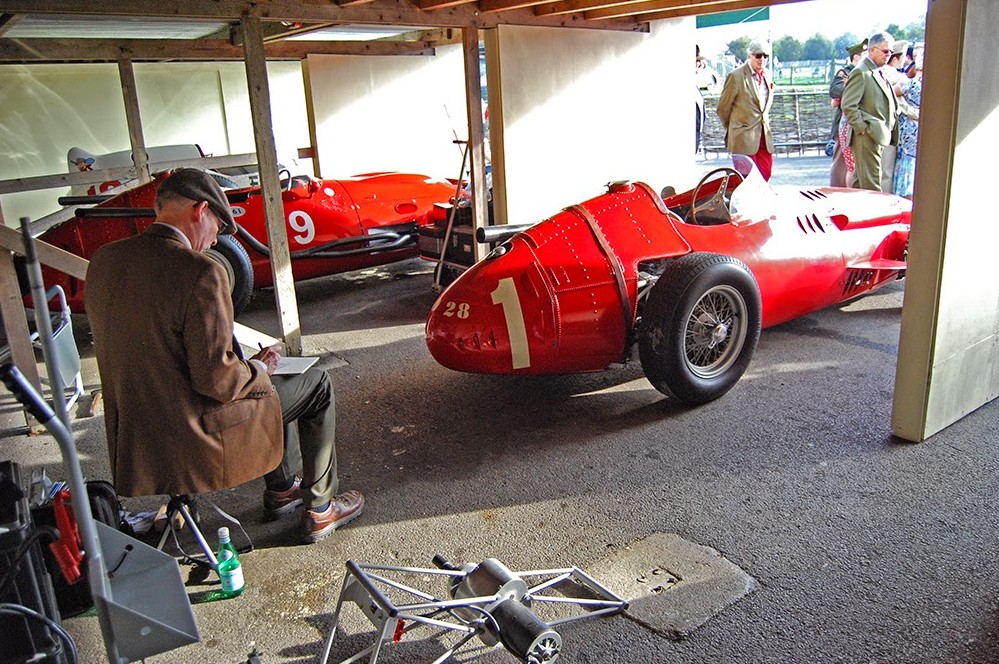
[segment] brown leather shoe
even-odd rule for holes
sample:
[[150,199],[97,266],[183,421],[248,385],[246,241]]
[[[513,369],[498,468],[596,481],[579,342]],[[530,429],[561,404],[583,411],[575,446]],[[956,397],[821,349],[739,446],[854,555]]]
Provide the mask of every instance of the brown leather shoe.
[[307,543],[318,542],[339,527],[344,525],[357,517],[363,512],[364,504],[364,497],[359,491],[351,490],[334,497],[326,510],[319,512],[310,509],[304,513],[303,524],[303,540]]
[[299,506],[303,504],[301,488],[301,477],[296,476],[293,485],[288,489],[284,491],[279,491],[265,490],[263,498],[265,513],[265,519],[270,520],[275,520],[292,513]]

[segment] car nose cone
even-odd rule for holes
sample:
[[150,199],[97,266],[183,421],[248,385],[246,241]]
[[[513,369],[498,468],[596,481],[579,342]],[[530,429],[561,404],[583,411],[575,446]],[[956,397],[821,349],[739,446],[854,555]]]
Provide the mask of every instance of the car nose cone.
[[443,292],[433,306],[426,327],[426,340],[428,348],[437,362],[450,369],[479,373],[532,373],[545,364],[545,359],[557,344],[552,299],[548,295],[544,277],[528,248],[521,246],[496,257],[483,260],[463,274]]

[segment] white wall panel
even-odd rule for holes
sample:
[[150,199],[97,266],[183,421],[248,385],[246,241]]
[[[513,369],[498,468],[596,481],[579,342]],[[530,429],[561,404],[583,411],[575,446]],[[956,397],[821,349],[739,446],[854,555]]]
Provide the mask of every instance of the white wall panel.
[[999,336],[999,262],[989,259],[982,249],[999,246],[999,224],[993,223],[994,215],[987,212],[991,196],[983,196],[983,177],[993,170],[999,142],[999,71],[987,45],[993,39],[992,32],[999,19],[999,5],[990,0],[970,0],[966,6],[960,79],[960,89],[945,248],[941,277],[939,319],[927,422],[927,432],[935,432],[999,395],[999,383],[995,382],[996,349]]
[[325,177],[340,177],[372,171],[401,171],[422,173],[437,177],[457,177],[461,164],[461,152],[453,143],[455,136],[463,140],[468,137],[464,92],[464,78],[461,45],[438,47],[434,56],[309,56],[307,61],[316,127],[316,140],[321,174]]
[[[75,146],[96,154],[126,150],[130,148],[117,65],[7,65],[0,68],[0,180],[67,172],[67,150]],[[206,153],[221,155],[254,151],[244,66],[238,63],[135,63],[134,68],[146,146],[192,143],[200,144]],[[299,62],[278,62],[268,64],[278,156],[283,159],[295,156],[297,148],[309,144],[302,75]],[[22,214],[36,218],[59,209],[54,199],[68,192],[68,188],[6,195],[1,198],[6,222],[13,226]],[[311,172],[311,164],[305,160],[300,171]]]
[[605,182],[623,179],[646,181],[658,191],[665,184],[681,185],[689,180],[693,160],[694,88],[692,63],[694,50],[692,19],[654,22],[650,33],[626,33],[607,31],[505,26],[498,27],[503,112],[490,111],[492,118],[502,117],[505,152],[508,222],[526,223],[544,218],[563,208],[602,193]]
[[913,441],[923,440],[999,395],[999,264],[990,253],[999,243],[999,225],[995,224],[989,181],[999,139],[999,72],[991,52],[991,30],[999,21],[999,4],[991,0],[933,0],[927,19],[927,42],[909,268],[906,286],[892,422],[894,434]]
[[[0,69],[0,180],[67,172],[67,151],[74,146],[84,147],[91,152],[107,152],[126,149],[129,143],[122,93],[116,64],[103,65],[6,65]],[[19,216],[39,217],[59,209],[54,199],[70,192],[67,188],[5,195],[1,198],[6,224],[17,227]]]
[[[272,124],[278,161],[292,170],[293,174],[313,174],[311,159],[297,160],[298,149],[308,147],[310,143],[304,83],[300,63],[268,63],[268,85],[270,93]],[[203,143],[204,150],[220,154],[235,154],[256,152],[246,75],[241,65],[234,68],[225,68],[218,70],[221,85],[225,133],[217,139],[223,139],[229,144],[216,147],[213,142],[211,150]]]

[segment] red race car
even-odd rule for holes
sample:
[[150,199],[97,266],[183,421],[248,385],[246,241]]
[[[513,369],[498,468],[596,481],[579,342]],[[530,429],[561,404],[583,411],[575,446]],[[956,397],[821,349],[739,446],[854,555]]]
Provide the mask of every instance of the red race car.
[[911,210],[910,201],[888,194],[851,189],[770,187],[748,158],[734,157],[735,167],[710,170],[690,192],[657,194],[644,183],[611,182],[607,192],[513,235],[451,284],[435,302],[426,325],[426,341],[431,354],[441,365],[458,371],[501,374],[550,374],[596,371],[627,361],[636,342],[643,371],[658,391],[692,406],[721,397],[738,381],[752,359],[762,327],[768,327],[869,292],[904,275]]
[[[364,268],[417,256],[417,228],[444,216],[443,208],[456,194],[456,184],[415,174],[391,173],[372,173],[339,180],[317,179],[304,176],[288,177],[282,180],[284,213],[295,281]],[[159,174],[153,181],[108,199],[91,208],[77,209],[77,217],[43,233],[40,239],[87,259],[103,244],[141,232],[155,220],[152,208],[156,190],[166,173]],[[236,236],[222,236],[208,253],[225,268],[230,278],[234,308],[238,314],[248,301],[253,288],[273,285],[260,187],[226,190],[239,230]],[[72,309],[82,313],[84,282],[46,267],[44,277],[46,285],[62,284]],[[76,200],[95,200],[86,196]]]

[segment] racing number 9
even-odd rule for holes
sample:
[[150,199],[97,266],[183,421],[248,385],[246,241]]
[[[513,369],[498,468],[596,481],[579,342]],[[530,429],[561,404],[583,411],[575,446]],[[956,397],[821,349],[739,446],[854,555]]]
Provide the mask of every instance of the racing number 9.
[[315,237],[315,226],[313,221],[309,214],[300,210],[293,210],[288,217],[288,223],[291,229],[301,235],[295,235],[291,237],[298,243],[304,245],[309,244]]
[[530,366],[530,355],[525,324],[521,305],[513,278],[506,277],[499,280],[497,287],[491,294],[493,304],[499,304],[503,309],[505,321],[510,342],[511,356],[513,369],[525,368]]

